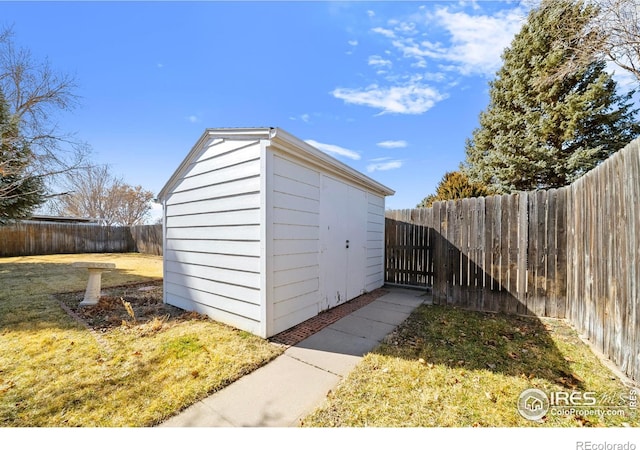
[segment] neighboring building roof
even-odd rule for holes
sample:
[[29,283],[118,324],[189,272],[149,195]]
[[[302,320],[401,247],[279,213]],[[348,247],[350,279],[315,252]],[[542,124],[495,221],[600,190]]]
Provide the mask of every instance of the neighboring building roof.
[[279,128],[211,128],[206,130],[180,165],[162,189],[158,195],[159,200],[165,199],[190,165],[197,157],[206,141],[213,138],[253,140],[258,139],[268,139],[271,145],[282,151],[305,161],[326,171],[351,180],[358,184],[384,196],[393,195],[395,191],[383,185],[332,157],[294,136]]
[[61,216],[39,215],[35,215],[30,217],[27,221],[50,222],[76,223],[98,223],[99,221],[98,219],[88,218],[69,216]]

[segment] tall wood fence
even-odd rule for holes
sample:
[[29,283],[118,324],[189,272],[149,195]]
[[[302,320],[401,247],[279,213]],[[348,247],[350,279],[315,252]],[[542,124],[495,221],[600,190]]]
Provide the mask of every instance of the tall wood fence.
[[566,188],[434,203],[433,207],[408,210],[386,211],[386,281],[390,283],[432,287],[434,302],[459,306],[477,310],[564,317],[566,309],[566,225],[565,216]]
[[137,252],[158,255],[162,255],[162,225],[149,225],[129,227],[110,227],[91,224],[71,223],[35,222],[24,221],[8,225],[0,226],[0,257],[37,255],[67,253],[114,253]]
[[592,342],[623,371],[640,381],[640,262],[640,139],[633,142],[571,185],[567,201],[568,233],[568,276],[567,280],[568,318],[574,326]]
[[418,286],[431,286],[435,302],[484,311],[500,311],[566,319],[631,378],[640,380],[640,214],[640,138],[566,188],[436,203],[430,208],[386,211],[386,282]]
[[128,227],[133,245],[130,251],[146,254],[157,255],[163,255],[163,232],[161,223],[156,225],[143,225]]

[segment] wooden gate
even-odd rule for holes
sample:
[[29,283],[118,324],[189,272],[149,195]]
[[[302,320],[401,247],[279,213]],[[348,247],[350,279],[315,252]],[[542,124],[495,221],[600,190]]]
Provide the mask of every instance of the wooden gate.
[[429,227],[396,220],[389,218],[385,218],[385,282],[390,284],[407,285],[422,287],[430,287],[433,283],[433,257],[431,249],[431,231]]

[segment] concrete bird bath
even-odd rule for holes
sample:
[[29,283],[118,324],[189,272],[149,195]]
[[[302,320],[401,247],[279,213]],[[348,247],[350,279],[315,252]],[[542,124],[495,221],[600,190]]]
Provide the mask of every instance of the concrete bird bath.
[[113,263],[85,262],[73,262],[73,267],[88,269],[89,275],[88,282],[83,301],[78,305],[83,306],[90,306],[95,305],[98,303],[101,293],[101,276],[102,272],[111,270],[117,266]]

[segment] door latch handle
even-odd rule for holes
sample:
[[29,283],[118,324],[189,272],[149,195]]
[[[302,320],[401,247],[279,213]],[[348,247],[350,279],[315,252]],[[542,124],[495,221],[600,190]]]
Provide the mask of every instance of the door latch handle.
[[346,248],[349,248],[349,240],[346,240]]

